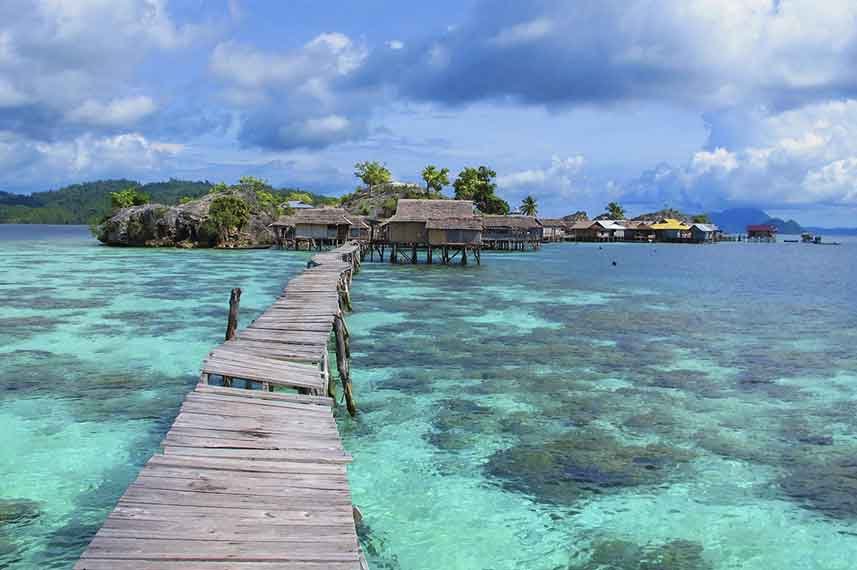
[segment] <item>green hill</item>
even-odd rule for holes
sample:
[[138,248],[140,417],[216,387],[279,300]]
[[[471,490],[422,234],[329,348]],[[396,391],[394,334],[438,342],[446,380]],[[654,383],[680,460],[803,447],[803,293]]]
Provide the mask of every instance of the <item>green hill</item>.
[[206,194],[212,186],[210,182],[174,180],[145,184],[125,179],[115,179],[75,184],[56,190],[34,193],[29,196],[0,192],[0,223],[88,224],[102,219],[111,212],[110,193],[133,187],[149,195],[151,201],[166,204],[177,204],[183,196],[198,197]]
[[[179,204],[183,198],[198,198],[207,194],[214,185],[207,181],[188,181],[173,179],[168,181],[143,184],[129,179],[111,179],[70,185],[60,189],[24,195],[0,192],[0,223],[45,224],[90,224],[99,222],[112,213],[110,193],[132,188],[148,195],[149,202],[170,206]],[[314,205],[331,205],[339,203],[339,199],[291,188],[271,190],[277,200],[301,200]]]

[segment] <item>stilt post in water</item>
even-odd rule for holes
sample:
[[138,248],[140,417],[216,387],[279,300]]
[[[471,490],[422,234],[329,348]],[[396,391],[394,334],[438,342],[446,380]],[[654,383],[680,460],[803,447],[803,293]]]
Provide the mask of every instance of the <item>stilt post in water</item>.
[[239,288],[233,288],[230,295],[228,319],[225,337],[226,341],[235,339],[238,323],[239,309],[242,290]]
[[334,321],[334,329],[336,341],[336,347],[337,367],[343,387],[347,408],[350,415],[355,416],[357,412],[353,394],[348,361],[346,343],[342,316],[338,315]]

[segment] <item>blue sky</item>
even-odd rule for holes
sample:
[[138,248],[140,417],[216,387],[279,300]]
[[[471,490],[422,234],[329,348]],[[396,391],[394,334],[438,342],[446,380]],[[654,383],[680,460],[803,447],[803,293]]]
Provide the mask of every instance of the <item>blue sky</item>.
[[857,3],[838,0],[661,0],[396,2],[379,0],[329,1],[6,0],[0,4],[0,190],[30,192],[93,179],[123,176],[146,181],[172,177],[232,181],[247,173],[273,182],[337,195],[354,190],[353,163],[365,159],[384,161],[399,181],[418,181],[421,168],[430,163],[458,169],[485,164],[498,172],[499,193],[513,204],[533,193],[544,215],[562,215],[580,209],[598,214],[609,200],[619,200],[633,213],[670,206],[698,212],[748,205],[817,225],[857,225]]

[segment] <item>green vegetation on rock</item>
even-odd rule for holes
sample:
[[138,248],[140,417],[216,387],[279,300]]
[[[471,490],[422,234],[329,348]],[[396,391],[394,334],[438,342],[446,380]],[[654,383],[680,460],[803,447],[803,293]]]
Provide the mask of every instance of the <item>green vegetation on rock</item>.
[[115,209],[125,208],[137,205],[142,205],[148,203],[150,199],[149,195],[141,191],[134,187],[130,187],[117,192],[111,192],[110,196],[111,202],[111,206]]
[[209,216],[207,222],[215,231],[218,243],[222,243],[237,235],[250,219],[250,209],[247,203],[240,196],[228,195],[216,197],[212,202],[209,209]]
[[480,211],[485,214],[496,214],[507,215],[510,211],[509,203],[495,195],[496,185],[494,181],[496,172],[484,166],[480,166],[476,168],[468,167],[461,171],[453,185],[455,189],[455,198],[461,200],[472,200]]
[[355,164],[355,176],[361,180],[365,185],[370,186],[392,182],[392,176],[390,171],[382,163],[375,161],[365,161]]

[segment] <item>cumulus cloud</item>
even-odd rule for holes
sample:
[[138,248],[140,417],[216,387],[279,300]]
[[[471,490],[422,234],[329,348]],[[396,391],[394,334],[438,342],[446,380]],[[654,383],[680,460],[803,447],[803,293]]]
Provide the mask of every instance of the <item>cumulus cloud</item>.
[[325,33],[317,36],[296,50],[280,53],[263,52],[252,47],[231,42],[220,43],[213,51],[209,64],[211,71],[225,83],[224,97],[231,103],[241,108],[241,127],[238,138],[245,144],[274,149],[319,148],[365,136],[368,132],[367,118],[372,106],[353,89],[344,93],[340,90],[341,82],[361,66],[368,52],[365,46],[340,33]]
[[156,107],[152,99],[146,96],[137,96],[115,99],[106,103],[93,100],[88,100],[68,113],[67,117],[70,121],[97,126],[128,126],[153,113]]
[[0,127],[41,141],[76,137],[90,130],[118,131],[155,112],[157,106],[151,95],[144,94],[135,84],[134,70],[152,51],[169,50],[187,46],[198,30],[190,26],[180,26],[171,21],[164,0],[116,0],[109,2],[94,0],[67,2],[52,0],[8,0],[0,4]]
[[737,121],[731,120],[712,124],[712,139],[734,139],[741,142],[731,149],[720,147],[696,153],[686,166],[661,165],[645,174],[628,186],[626,198],[640,203],[684,205],[707,208],[729,205],[749,205],[784,208],[806,207],[812,205],[857,206],[857,99],[812,104],[778,113],[742,113],[743,124],[741,128],[751,132],[752,136],[736,137],[718,130],[735,130]]
[[0,131],[0,165],[4,170],[3,176],[5,183],[11,187],[25,187],[32,184],[64,183],[70,180],[81,180],[112,176],[138,176],[165,168],[184,151],[184,145],[148,139],[140,133],[131,132],[112,136],[101,137],[90,134],[84,134],[69,140],[49,142],[34,141],[6,131]]
[[453,29],[429,38],[407,50],[376,52],[360,76],[362,82],[386,82],[407,96],[448,103],[464,103],[478,100],[511,98],[528,103],[556,105],[584,103],[606,104],[631,99],[666,99],[710,107],[733,105],[743,101],[763,99],[778,107],[794,106],[822,97],[857,92],[857,79],[850,70],[857,47],[857,4],[846,0],[830,0],[821,7],[815,0],[734,0],[727,3],[708,0],[612,0],[572,3],[556,0],[511,3],[500,0],[484,0],[475,6],[471,17]]
[[583,155],[576,155],[571,157],[563,158],[556,156],[552,157],[550,164],[546,168],[531,169],[514,172],[498,176],[497,181],[498,187],[505,190],[522,192],[545,191],[569,193],[580,179],[580,175],[585,163]]

